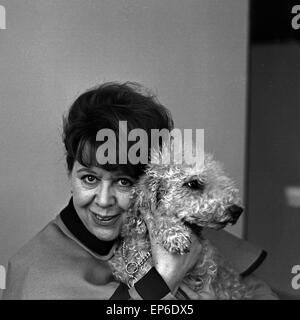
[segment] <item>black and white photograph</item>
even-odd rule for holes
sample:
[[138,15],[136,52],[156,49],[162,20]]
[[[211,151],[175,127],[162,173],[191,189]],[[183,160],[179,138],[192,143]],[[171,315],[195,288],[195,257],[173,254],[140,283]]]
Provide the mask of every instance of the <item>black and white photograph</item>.
[[[135,318],[184,314],[188,317],[197,314],[189,300],[300,300],[300,0],[260,1],[256,0],[0,0],[0,300],[113,300],[103,312],[108,316],[131,316]],[[153,304],[147,309],[138,306],[126,309],[114,300],[179,300],[181,308],[174,304]]]

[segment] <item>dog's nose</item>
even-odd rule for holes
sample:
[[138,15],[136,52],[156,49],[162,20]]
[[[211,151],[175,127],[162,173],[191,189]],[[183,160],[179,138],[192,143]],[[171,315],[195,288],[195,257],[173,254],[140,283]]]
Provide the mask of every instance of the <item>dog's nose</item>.
[[231,224],[235,224],[238,220],[244,209],[236,205],[232,205],[228,208],[227,208],[226,212],[230,217],[230,222]]

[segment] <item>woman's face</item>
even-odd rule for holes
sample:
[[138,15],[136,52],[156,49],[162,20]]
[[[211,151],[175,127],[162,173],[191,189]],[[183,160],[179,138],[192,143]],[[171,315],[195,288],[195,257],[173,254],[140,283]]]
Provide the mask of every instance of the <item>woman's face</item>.
[[108,241],[113,240],[118,237],[123,222],[124,212],[128,209],[130,200],[131,188],[136,180],[130,176],[118,171],[107,171],[98,167],[88,167],[82,166],[79,162],[75,161],[70,177],[73,196],[73,201],[75,209],[79,217],[87,229],[100,240]]

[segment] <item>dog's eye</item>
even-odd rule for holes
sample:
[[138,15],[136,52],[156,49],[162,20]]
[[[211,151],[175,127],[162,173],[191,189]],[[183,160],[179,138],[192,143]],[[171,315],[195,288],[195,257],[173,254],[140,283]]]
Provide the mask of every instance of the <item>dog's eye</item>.
[[204,183],[198,180],[192,180],[187,182],[183,185],[185,186],[189,188],[189,189],[196,190],[201,190],[201,192],[204,188]]

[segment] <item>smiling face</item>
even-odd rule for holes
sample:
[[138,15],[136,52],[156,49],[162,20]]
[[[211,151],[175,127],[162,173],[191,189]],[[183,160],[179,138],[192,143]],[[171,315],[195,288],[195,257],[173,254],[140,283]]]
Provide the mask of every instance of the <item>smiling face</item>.
[[119,235],[125,214],[129,206],[130,202],[131,189],[135,182],[135,178],[128,175],[121,171],[108,171],[99,167],[85,167],[75,160],[70,176],[71,186],[73,194],[73,201],[75,209],[79,217],[87,229],[100,240],[109,241],[116,239]]

